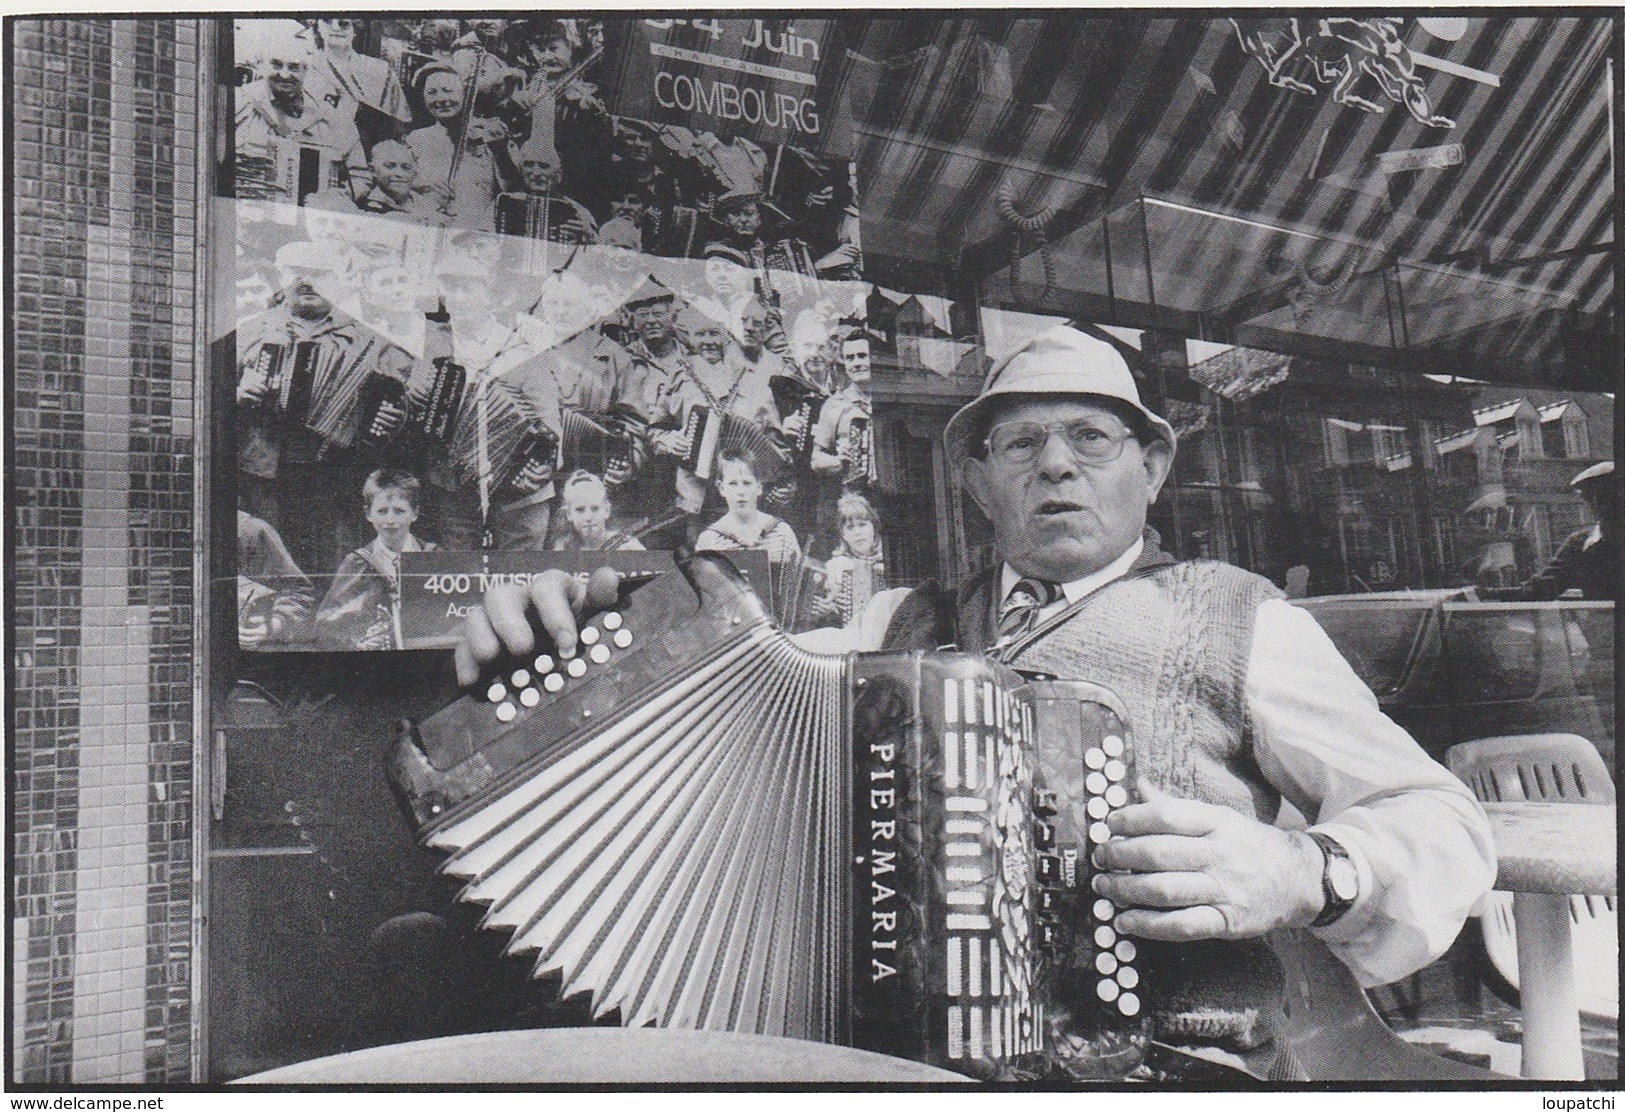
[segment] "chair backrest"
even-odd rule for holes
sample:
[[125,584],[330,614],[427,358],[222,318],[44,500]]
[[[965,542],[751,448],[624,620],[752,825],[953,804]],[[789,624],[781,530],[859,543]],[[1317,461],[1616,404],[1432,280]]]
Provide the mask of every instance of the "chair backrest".
[[[1607,805],[1615,803],[1615,786],[1595,745],[1578,734],[1542,734],[1492,737],[1457,744],[1446,751],[1446,766],[1484,802],[1552,802]],[[1618,1022],[1618,918],[1614,897],[1573,896],[1569,899],[1577,987],[1583,1013]],[[1511,893],[1491,892],[1485,902],[1483,914],[1484,943],[1489,960],[1509,985],[1519,987]]]
[[1596,747],[1578,734],[1536,734],[1485,738],[1459,743],[1446,752],[1446,766],[1484,802],[1559,802],[1610,805],[1615,802],[1614,784]]

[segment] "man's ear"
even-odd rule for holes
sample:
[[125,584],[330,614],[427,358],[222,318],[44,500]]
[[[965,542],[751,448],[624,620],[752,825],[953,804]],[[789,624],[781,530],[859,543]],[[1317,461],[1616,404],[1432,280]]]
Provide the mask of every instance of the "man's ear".
[[1170,474],[1175,451],[1164,439],[1156,438],[1143,451],[1148,483],[1148,503],[1155,503],[1161,488]]
[[974,458],[967,458],[962,462],[961,475],[963,485],[983,515],[992,521],[988,508],[988,497],[987,486],[988,478],[986,461]]

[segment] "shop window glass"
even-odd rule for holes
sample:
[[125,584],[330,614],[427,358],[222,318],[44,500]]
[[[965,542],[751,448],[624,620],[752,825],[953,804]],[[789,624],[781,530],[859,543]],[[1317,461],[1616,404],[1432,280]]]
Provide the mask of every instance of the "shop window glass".
[[[230,90],[237,133],[219,190],[217,411],[228,414],[215,475],[223,608],[223,746],[247,754],[221,788],[214,1034],[219,1077],[373,1043],[508,1025],[588,1021],[581,1009],[494,955],[437,878],[377,769],[401,717],[428,714],[455,696],[443,652],[484,584],[552,566],[670,567],[671,554],[698,545],[734,551],[787,629],[843,625],[876,589],[958,578],[992,559],[990,526],[964,495],[940,433],[995,362],[1044,329],[1067,322],[1115,346],[1181,443],[1149,522],[1175,556],[1230,560],[1306,600],[1382,699],[1404,701],[1441,676],[1483,705],[1527,696],[1561,643],[1599,702],[1612,628],[1593,616],[1548,628],[1465,607],[1451,633],[1508,657],[1449,656],[1441,595],[1520,582],[1591,517],[1567,481],[1613,444],[1611,312],[1611,188],[1569,198],[1554,178],[1565,164],[1589,184],[1605,162],[1607,21],[1511,19],[1446,44],[1407,24],[1408,49],[1448,61],[1425,72],[1429,96],[1363,110],[1320,81],[1307,94],[1269,85],[1232,20],[983,13],[960,17],[566,18],[462,16],[236,20]],[[1526,118],[1535,85],[1566,124],[1547,137],[1552,163],[1504,176],[1506,121]],[[736,513],[718,480],[748,471],[756,504]],[[49,310],[44,287],[19,307]]]

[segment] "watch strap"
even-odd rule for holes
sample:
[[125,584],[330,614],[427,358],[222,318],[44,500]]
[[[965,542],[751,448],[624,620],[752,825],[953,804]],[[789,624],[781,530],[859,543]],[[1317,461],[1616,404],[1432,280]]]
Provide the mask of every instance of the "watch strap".
[[1320,848],[1323,854],[1322,887],[1324,903],[1320,913],[1310,925],[1316,928],[1328,926],[1342,917],[1353,905],[1354,899],[1342,897],[1338,894],[1332,881],[1332,869],[1335,861],[1344,861],[1351,870],[1355,866],[1347,850],[1334,838],[1322,832],[1308,831],[1309,836]]

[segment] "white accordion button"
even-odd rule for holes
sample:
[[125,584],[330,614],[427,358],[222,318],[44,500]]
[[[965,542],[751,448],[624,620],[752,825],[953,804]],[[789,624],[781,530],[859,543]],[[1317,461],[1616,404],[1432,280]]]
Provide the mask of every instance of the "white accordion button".
[[1125,963],[1131,962],[1135,959],[1137,952],[1135,945],[1131,940],[1124,939],[1116,943],[1114,952],[1120,961]]
[[1110,807],[1117,808],[1124,806],[1128,800],[1126,789],[1120,784],[1112,784],[1105,789],[1104,796],[1105,800]]
[[1114,955],[1108,952],[1102,952],[1096,955],[1095,964],[1096,971],[1103,975],[1110,975],[1118,970],[1118,963]]
[[1109,735],[1103,739],[1101,747],[1108,757],[1119,758],[1123,756],[1126,747],[1122,737],[1115,735]]
[[1138,996],[1131,992],[1123,992],[1117,1001],[1118,1010],[1126,1017],[1134,1017],[1140,1012],[1140,1002]]
[[1125,989],[1134,989],[1138,984],[1138,975],[1133,966],[1123,965],[1116,970],[1116,978],[1119,984]]
[[506,687],[500,682],[495,682],[489,688],[487,694],[487,699],[493,703],[500,703],[506,698],[507,692]]
[[600,630],[596,627],[589,625],[579,631],[579,637],[582,644],[589,646],[596,644],[599,640],[601,635]]
[[578,678],[585,674],[587,667],[587,662],[579,657],[576,657],[569,660],[566,666],[566,671],[570,677]]
[[521,668],[514,671],[511,676],[511,682],[513,687],[517,690],[525,688],[530,684],[531,676],[527,670]]
[[541,694],[534,686],[526,688],[520,692],[519,699],[520,703],[525,707],[530,708],[535,707],[540,702]]
[[611,611],[604,614],[601,619],[601,623],[605,629],[613,632],[619,630],[624,622],[621,613]]
[[1090,772],[1086,778],[1085,787],[1089,794],[1097,796],[1107,792],[1109,783],[1102,772]]
[[1097,984],[1097,994],[1103,1002],[1110,1003],[1117,999],[1121,989],[1114,980],[1104,979]]
[[1108,925],[1099,925],[1094,932],[1094,942],[1099,949],[1106,950],[1110,949],[1117,940],[1117,935],[1114,929]]
[[611,652],[608,646],[602,643],[593,645],[589,652],[589,658],[595,664],[604,664],[608,662],[611,656]]
[[1099,748],[1091,748],[1084,754],[1084,761],[1087,767],[1094,770],[1100,770],[1106,766],[1107,758],[1103,750]]
[[538,676],[546,675],[552,671],[555,665],[552,657],[546,654],[541,654],[536,657],[533,663],[535,671]]
[[618,629],[614,632],[613,639],[614,645],[618,648],[624,649],[630,646],[633,641],[633,635],[628,629]]
[[555,693],[563,688],[565,682],[564,678],[560,673],[554,672],[547,675],[543,681],[543,685],[546,690],[551,693]]
[[1110,808],[1106,800],[1102,797],[1097,795],[1089,800],[1087,804],[1087,813],[1093,820],[1104,820],[1110,812]]
[[1088,835],[1091,842],[1095,844],[1102,845],[1110,840],[1111,834],[1109,826],[1104,822],[1097,821],[1090,825]]
[[1095,900],[1092,909],[1093,918],[1102,922],[1108,922],[1114,917],[1116,909],[1109,899],[1102,897]]
[[1108,780],[1115,782],[1120,781],[1125,777],[1127,772],[1126,765],[1120,760],[1113,759],[1105,761],[1104,772]]
[[498,720],[505,723],[513,721],[519,710],[511,703],[503,702],[496,709],[495,713]]

